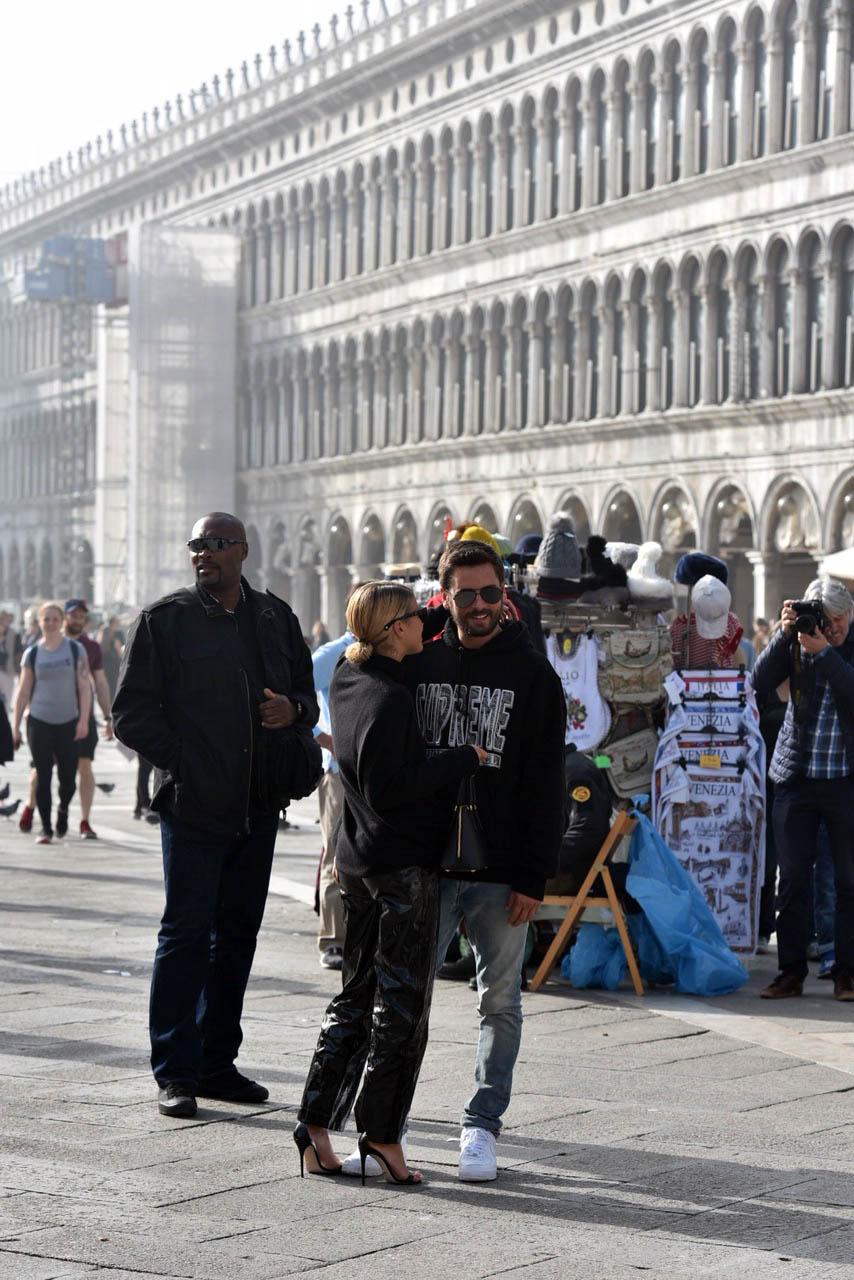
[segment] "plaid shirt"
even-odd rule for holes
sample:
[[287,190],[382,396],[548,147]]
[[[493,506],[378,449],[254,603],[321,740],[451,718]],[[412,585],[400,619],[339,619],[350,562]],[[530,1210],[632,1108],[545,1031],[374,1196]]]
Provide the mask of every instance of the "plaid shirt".
[[817,779],[831,779],[849,776],[850,770],[842,731],[831,688],[822,672],[822,660],[814,662],[817,683],[821,689],[821,698],[815,720],[805,727],[804,747],[807,777]]

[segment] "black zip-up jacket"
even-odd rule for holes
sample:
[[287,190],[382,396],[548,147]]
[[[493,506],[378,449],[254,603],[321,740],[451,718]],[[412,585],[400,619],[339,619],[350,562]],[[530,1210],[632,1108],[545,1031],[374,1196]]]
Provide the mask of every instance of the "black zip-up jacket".
[[416,720],[413,698],[404,681],[401,663],[375,653],[365,664],[353,664],[342,656],[331,682],[329,700],[332,731],[344,794],[342,815],[336,838],[336,861],[341,871],[364,878],[413,866],[437,868],[452,819],[450,802],[440,806],[437,795],[477,770],[478,756],[468,745],[430,758]]
[[[276,754],[274,740],[289,730],[259,730],[258,702],[264,691],[256,689],[247,673],[235,617],[196,587],[178,589],[143,610],[130,629],[112,710],[117,738],[154,765],[156,772],[152,806],[215,833],[245,834],[253,809],[275,814],[285,799],[270,762]],[[313,684],[311,656],[291,607],[271,593],[255,591],[242,579],[246,603],[254,617],[265,686],[287,696],[303,707],[300,725],[307,731],[317,722],[319,712]],[[253,768],[261,794],[252,795]]]
[[467,742],[483,746],[490,758],[474,775],[478,810],[490,850],[490,866],[476,879],[509,885],[512,889],[533,898],[543,898],[546,880],[555,874],[565,824],[564,751],[566,704],[561,682],[545,657],[535,652],[524,625],[512,621],[480,649],[465,649],[460,643],[455,626],[449,620],[439,642],[425,646],[423,653],[403,661],[407,677],[414,694],[418,720],[429,749],[437,753]]
[[[850,769],[854,767],[854,624],[841,645],[830,648],[821,655],[814,658],[805,653],[801,653],[801,704],[797,713],[791,692],[769,770],[769,775],[774,783],[783,784],[804,775],[807,766],[804,728],[813,724],[816,719],[826,683],[831,687]],[[759,700],[769,697],[772,691],[790,677],[792,670],[791,641],[781,629],[758,657],[751,679]]]

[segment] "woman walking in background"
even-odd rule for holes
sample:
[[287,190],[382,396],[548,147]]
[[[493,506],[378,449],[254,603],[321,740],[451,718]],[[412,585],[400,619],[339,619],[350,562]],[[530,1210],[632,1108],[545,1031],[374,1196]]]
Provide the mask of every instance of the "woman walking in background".
[[347,607],[347,627],[356,638],[336,670],[329,694],[332,729],[344,792],[343,812],[336,843],[336,864],[344,902],[345,930],[342,991],[328,1006],[306,1082],[294,1139],[311,1174],[339,1174],[341,1167],[328,1134],[345,1126],[364,1069],[361,1091],[355,1109],[363,1180],[367,1156],[374,1156],[389,1182],[416,1184],[422,1175],[408,1171],[400,1141],[426,1046],[438,922],[438,865],[451,811],[436,798],[475,771],[487,756],[480,746],[461,746],[430,757],[417,723],[413,700],[402,679],[402,659],[422,649],[422,625],[414,594],[399,583],[369,582],[354,590]]
[[25,650],[22,658],[19,684],[14,706],[13,741],[16,749],[21,746],[21,721],[28,706],[27,738],[37,776],[36,801],[42,828],[37,844],[51,843],[54,832],[51,816],[53,766],[56,762],[59,782],[59,801],[55,831],[60,838],[67,833],[69,805],[75,791],[78,760],[77,742],[87,737],[92,698],[92,689],[85,651],[81,645],[63,634],[64,610],[57,602],[45,602],[38,611],[42,638]]

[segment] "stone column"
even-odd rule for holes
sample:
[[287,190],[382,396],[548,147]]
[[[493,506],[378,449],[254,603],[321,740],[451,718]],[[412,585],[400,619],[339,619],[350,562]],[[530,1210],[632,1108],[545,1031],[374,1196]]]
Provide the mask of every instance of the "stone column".
[[446,336],[443,341],[445,357],[444,365],[445,375],[442,414],[443,425],[442,436],[446,439],[456,438],[459,434],[459,412],[464,390],[459,384],[459,341],[450,336]]
[[759,395],[764,398],[773,397],[777,394],[775,382],[775,359],[776,333],[774,327],[774,279],[763,274],[759,279],[760,293],[760,310],[762,317],[762,330],[760,340],[760,367],[759,374],[760,382]]
[[414,249],[410,233],[411,211],[411,170],[406,166],[406,162],[402,158],[400,174],[399,217],[398,246],[398,259],[402,262],[409,260],[413,255]]
[[582,186],[582,206],[586,208],[592,206],[596,201],[596,184],[598,180],[598,166],[594,164],[595,150],[595,145],[593,113],[593,101],[588,97],[583,100],[582,110],[584,119],[585,154],[583,161]]
[[699,158],[696,133],[696,115],[698,108],[698,95],[699,81],[695,64],[690,61],[686,61],[683,78],[683,97],[684,109],[683,132],[683,151],[681,176],[685,178],[694,176],[698,173]]
[[390,443],[397,447],[407,441],[407,415],[408,407],[406,403],[405,390],[406,382],[405,371],[406,354],[396,349],[391,357],[390,416]]
[[347,230],[348,242],[346,252],[346,278],[353,278],[359,273],[358,262],[359,223],[361,215],[359,188],[354,184],[346,194],[349,215],[347,223]]
[[416,212],[414,256],[421,256],[426,253],[427,239],[427,221],[433,212],[427,208],[427,198],[429,161],[422,158],[417,162],[416,171],[416,187],[415,192]]
[[501,393],[500,382],[501,378],[500,355],[497,330],[491,326],[484,333],[487,349],[486,369],[487,373],[484,400],[484,411],[485,421],[483,425],[484,432],[499,432],[500,426],[499,397]]
[[246,309],[255,305],[256,297],[256,236],[254,230],[247,229],[243,238],[243,304]]
[[782,80],[783,73],[782,42],[778,31],[770,30],[767,44],[767,74],[769,89],[768,118],[768,148],[769,153],[778,152],[783,148],[783,139],[785,92]]
[[366,180],[368,184],[368,197],[365,203],[367,222],[364,239],[365,245],[365,271],[376,271],[380,264],[380,256],[378,252],[377,234],[380,217],[380,184],[376,177],[366,175]]
[[319,195],[314,217],[314,288],[321,288],[330,283],[331,256],[331,245],[328,245],[328,237],[331,231],[331,217],[327,217],[329,210],[329,194],[325,199]]
[[426,344],[426,357],[425,438],[434,441],[441,437],[443,408],[441,389],[439,383],[439,367],[438,350],[436,342],[431,339]]
[[789,273],[792,302],[792,323],[790,339],[790,365],[789,388],[792,392],[801,393],[809,391],[809,350],[810,336],[808,332],[807,278],[796,268],[792,268]]
[[469,167],[470,143],[458,143],[454,149],[454,178],[452,220],[452,244],[460,244],[466,241],[467,208],[472,195],[467,188],[467,175]]
[[466,353],[466,366],[463,435],[476,436],[483,430],[483,424],[478,421],[479,405],[479,381],[478,374],[479,352],[479,335],[467,333],[463,337]]
[[831,259],[829,252],[826,252],[824,268],[825,294],[825,327],[823,353],[823,386],[828,389],[841,386],[844,379],[844,357],[843,367],[839,368],[838,352],[844,345],[844,333],[840,333],[839,273],[837,265]]
[[511,176],[508,170],[507,134],[496,124],[496,136],[495,141],[497,160],[497,188],[493,195],[494,229],[499,232],[508,230],[507,215],[508,197],[507,193],[511,182]]
[[621,415],[638,413],[636,387],[636,382],[638,305],[628,297],[620,302],[623,320],[622,328],[621,375]]
[[270,272],[270,262],[268,258],[268,243],[267,235],[270,223],[262,222],[256,237],[257,244],[256,298],[258,303],[265,304],[270,302],[272,294]]
[[704,321],[702,328],[703,338],[701,357],[701,369],[699,393],[700,402],[706,404],[718,404],[717,367],[717,342],[718,314],[720,291],[717,285],[710,287],[702,284],[701,293]]
[[527,423],[521,424],[535,427],[542,426],[545,420],[544,409],[545,400],[541,383],[549,374],[543,365],[544,339],[544,324],[540,321],[531,321],[528,325],[529,341],[528,364],[528,406]]
[[422,375],[422,345],[412,342],[408,350],[407,357],[409,361],[409,408],[408,412],[409,432],[409,443],[419,443],[424,437],[424,423],[421,411]]
[[536,200],[534,212],[534,221],[546,221],[551,215],[551,203],[552,175],[550,155],[550,138],[549,119],[541,114],[537,119],[535,125],[538,141],[536,188]]
[[683,406],[688,403],[689,316],[686,295],[682,288],[673,288],[671,292],[674,311],[673,333],[674,337],[674,404]]
[[276,217],[272,223],[271,257],[270,273],[272,298],[276,300],[284,298],[284,260],[285,238],[285,225],[283,217]]
[[[725,109],[724,86],[724,59],[721,52],[717,51],[711,57],[711,92],[712,112],[709,124],[709,169],[723,168],[729,132],[729,114]],[[729,163],[734,163],[736,156],[728,156]]]
[[831,126],[833,135],[838,136],[848,132],[851,127],[851,47],[852,39],[850,6],[837,2],[831,10],[831,31],[834,37],[835,56],[832,101],[832,115]]
[[434,245],[437,250],[444,250],[451,246],[452,239],[447,236],[448,227],[448,204],[452,197],[452,192],[449,187],[448,176],[448,168],[449,152],[440,148],[438,155],[438,163],[436,167],[434,226]]
[[342,278],[342,263],[343,253],[342,230],[342,199],[340,193],[336,190],[331,195],[331,234],[330,257],[330,283],[339,283]]
[[730,378],[729,393],[733,399],[740,401],[748,399],[750,390],[749,379],[749,336],[747,326],[747,285],[744,280],[736,278],[733,285],[733,293],[735,302],[731,327]]
[[285,262],[284,273],[284,296],[293,296],[298,290],[298,270],[296,238],[298,231],[298,219],[294,210],[289,210],[286,216]]
[[[588,420],[592,414],[592,387],[588,395],[588,379],[591,372],[588,366],[591,355],[590,344],[591,338],[588,312],[580,308],[575,313],[577,361],[575,372],[575,419]],[[589,404],[591,408],[591,413],[587,413]]]
[[532,177],[530,170],[527,141],[527,127],[518,123],[514,128],[514,189],[513,193],[514,227],[519,228],[528,224],[528,190]]
[[387,446],[389,439],[389,360],[385,354],[379,353],[374,358],[374,423],[373,444],[374,448],[383,448]]
[[603,196],[605,200],[619,199],[622,195],[622,164],[624,148],[630,145],[630,139],[623,139],[622,103],[622,94],[615,90],[610,93],[607,100],[610,125],[610,153],[606,158],[606,191]]
[[669,179],[668,174],[669,158],[672,153],[670,141],[671,125],[671,75],[669,70],[661,73],[656,80],[657,136],[655,185],[664,185]]
[[632,118],[631,161],[630,168],[630,193],[635,194],[643,189],[643,177],[646,160],[645,133],[645,97],[643,84],[634,79],[630,86]]
[[752,566],[754,584],[753,601],[754,617],[772,617],[778,614],[781,603],[777,582],[776,566],[773,559],[767,559],[764,552],[757,550],[747,550],[743,553]]
[[306,292],[310,287],[310,264],[311,246],[308,233],[308,209],[302,205],[298,211],[299,237],[298,287],[299,292]]
[[488,146],[486,140],[480,136],[474,146],[474,182],[472,224],[472,235],[474,239],[484,238],[487,233],[486,227],[487,207],[487,188],[489,179],[488,168]]
[[737,55],[741,72],[738,134],[736,140],[737,152],[736,161],[745,162],[753,158],[754,115],[756,110],[755,97],[755,73],[754,48],[751,43],[743,42],[737,46]]

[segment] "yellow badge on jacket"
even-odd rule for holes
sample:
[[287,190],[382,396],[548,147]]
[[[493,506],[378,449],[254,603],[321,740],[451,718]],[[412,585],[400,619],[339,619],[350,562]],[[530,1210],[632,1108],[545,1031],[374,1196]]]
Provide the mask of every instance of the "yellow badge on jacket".
[[575,801],[579,803],[587,802],[591,796],[591,792],[588,787],[581,785],[575,787],[571,792],[571,798]]

